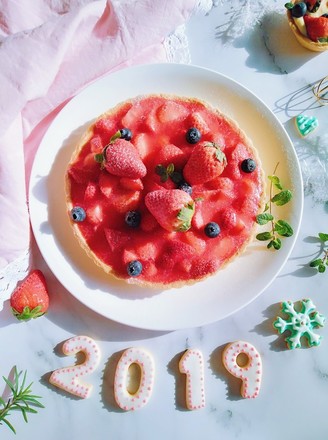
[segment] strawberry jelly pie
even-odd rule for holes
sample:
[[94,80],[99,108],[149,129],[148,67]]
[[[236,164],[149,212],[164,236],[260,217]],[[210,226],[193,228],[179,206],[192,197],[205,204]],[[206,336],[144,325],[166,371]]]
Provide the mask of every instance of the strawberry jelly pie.
[[125,101],[101,116],[92,124],[78,145],[68,166],[66,177],[67,205],[71,223],[76,237],[84,250],[101,268],[115,277],[130,283],[163,288],[177,287],[196,282],[214,274],[243,251],[255,234],[255,217],[263,207],[264,191],[264,178],[259,157],[251,142],[233,121],[203,101],[176,96],[148,95]]

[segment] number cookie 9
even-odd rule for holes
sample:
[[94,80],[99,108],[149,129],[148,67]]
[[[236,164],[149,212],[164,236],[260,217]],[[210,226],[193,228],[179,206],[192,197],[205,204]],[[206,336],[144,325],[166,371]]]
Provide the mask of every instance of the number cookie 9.
[[[260,355],[254,346],[247,342],[241,341],[237,341],[227,345],[223,352],[222,358],[225,368],[234,376],[242,380],[241,392],[242,398],[254,398],[258,396],[261,384],[262,370],[262,363]],[[241,365],[238,362],[238,358],[240,354],[246,355],[248,359],[245,365]]]

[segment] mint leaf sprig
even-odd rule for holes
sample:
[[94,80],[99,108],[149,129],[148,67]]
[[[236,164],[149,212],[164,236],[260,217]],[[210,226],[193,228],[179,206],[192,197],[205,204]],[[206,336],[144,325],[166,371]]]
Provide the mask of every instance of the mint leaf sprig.
[[326,266],[328,266],[328,234],[326,233],[319,233],[318,236],[322,246],[322,250],[321,255],[324,254],[321,257],[314,260],[309,263],[309,266],[317,269],[318,273],[324,273],[326,270]]
[[[272,248],[276,250],[280,249],[282,245],[281,237],[290,237],[294,234],[292,227],[286,220],[280,219],[276,219],[273,213],[273,205],[278,206],[282,206],[288,203],[292,198],[292,193],[289,189],[285,189],[276,173],[279,163],[278,163],[274,170],[273,175],[268,176],[270,183],[269,201],[265,205],[263,213],[257,214],[256,221],[260,226],[270,224],[270,231],[262,232],[256,235],[257,240],[262,241],[270,241],[267,245],[268,249]],[[278,192],[273,193],[275,188]]]
[[40,396],[33,395],[31,389],[33,382],[26,386],[26,378],[27,372],[17,372],[17,368],[14,366],[14,375],[13,382],[3,376],[3,379],[11,391],[11,396],[6,403],[3,398],[0,397],[0,425],[6,424],[10,428],[12,432],[16,434],[15,428],[7,417],[11,415],[11,411],[16,410],[20,411],[26,423],[28,422],[27,415],[29,413],[37,413],[35,407],[44,408],[44,406],[39,402]]
[[170,178],[174,183],[179,184],[183,179],[181,172],[175,170],[175,167],[173,163],[171,163],[166,167],[161,164],[156,165],[155,170],[156,174],[160,176],[160,181],[163,183],[167,181]]

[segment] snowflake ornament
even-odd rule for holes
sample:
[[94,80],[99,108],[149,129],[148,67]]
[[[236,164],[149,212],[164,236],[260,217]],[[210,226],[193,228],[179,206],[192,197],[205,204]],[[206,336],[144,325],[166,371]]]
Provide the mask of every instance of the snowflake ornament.
[[314,333],[313,329],[323,326],[326,319],[324,316],[315,311],[316,307],[313,303],[311,299],[305,299],[301,301],[302,307],[299,313],[295,308],[295,304],[289,300],[282,303],[282,312],[288,315],[288,319],[283,319],[279,316],[276,321],[274,321],[273,325],[278,331],[280,335],[288,329],[291,333],[285,340],[289,349],[300,348],[301,346],[301,338],[302,336],[306,337],[310,347],[319,345],[321,341],[322,337]]

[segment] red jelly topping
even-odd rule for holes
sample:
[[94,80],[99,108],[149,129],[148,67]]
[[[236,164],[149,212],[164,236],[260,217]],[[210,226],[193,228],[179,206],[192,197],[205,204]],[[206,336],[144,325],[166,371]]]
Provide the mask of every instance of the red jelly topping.
[[[67,171],[68,209],[78,206],[83,208],[86,214],[85,220],[74,224],[83,245],[91,251],[96,262],[119,278],[143,284],[173,286],[199,280],[215,272],[242,251],[253,235],[255,217],[263,203],[263,173],[256,152],[244,135],[232,121],[198,100],[153,95],[135,99],[120,105],[97,120],[90,129],[88,139],[75,153]],[[206,182],[192,185],[192,196],[195,206],[190,229],[185,232],[169,231],[163,228],[147,208],[145,202],[146,193],[157,190],[177,189],[177,185],[171,175],[165,180],[158,172],[158,165],[165,169],[173,164],[178,176],[183,174],[183,170],[193,150],[199,144],[189,144],[186,139],[186,133],[192,127],[197,127],[201,133],[201,142],[215,143],[225,155],[226,161],[222,174]],[[117,176],[110,173],[95,160],[95,154],[101,154],[113,135],[122,128],[128,128],[132,131],[131,147],[136,149],[148,173],[143,177],[134,179],[124,176]],[[139,227],[129,227],[125,221],[126,212],[137,209],[141,217]],[[142,272],[137,276],[130,276],[127,271],[128,263],[137,260],[142,264]],[[204,229],[208,222],[216,222],[221,232],[213,238],[207,236]],[[240,168],[244,159],[253,159],[256,164],[255,170],[247,173]]]

